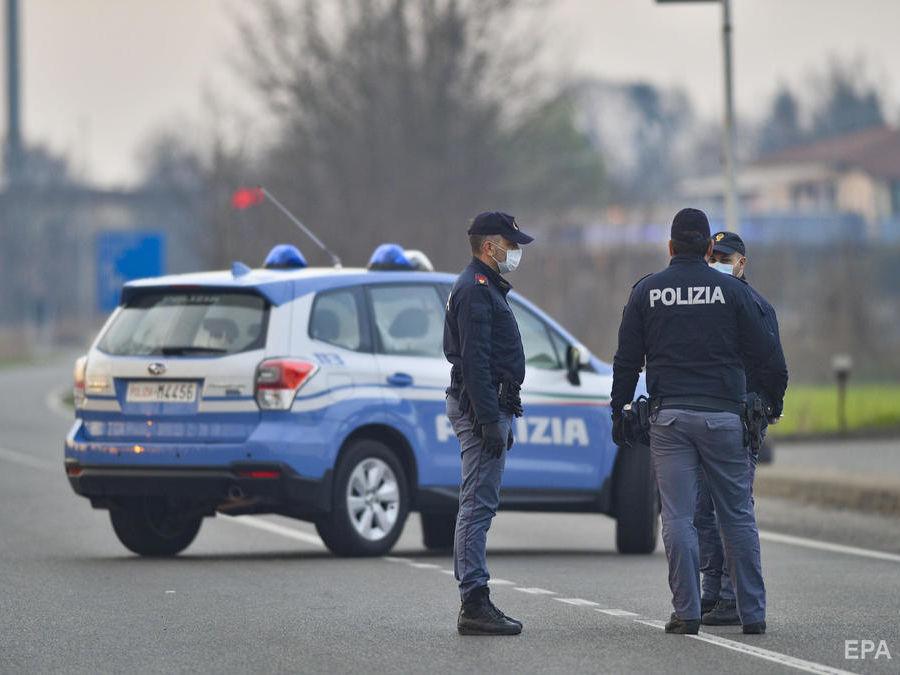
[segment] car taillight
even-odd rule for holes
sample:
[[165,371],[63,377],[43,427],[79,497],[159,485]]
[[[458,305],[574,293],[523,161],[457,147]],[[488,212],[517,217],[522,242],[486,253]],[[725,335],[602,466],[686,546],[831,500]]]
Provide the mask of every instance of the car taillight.
[[78,358],[75,363],[73,373],[73,400],[75,408],[82,408],[85,398],[85,383],[86,375],[87,355]]
[[258,406],[264,410],[290,410],[297,392],[314,375],[318,368],[316,364],[305,360],[287,359],[269,359],[262,362],[257,369],[255,381],[255,395]]

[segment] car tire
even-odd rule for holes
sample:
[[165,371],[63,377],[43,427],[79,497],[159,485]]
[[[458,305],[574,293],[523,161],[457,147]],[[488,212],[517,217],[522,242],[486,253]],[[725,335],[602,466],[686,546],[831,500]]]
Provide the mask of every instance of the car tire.
[[342,455],[335,472],[332,511],[316,522],[316,529],[330,551],[339,556],[378,556],[389,552],[401,534],[408,514],[409,502],[409,490],[404,469],[393,451],[383,443],[370,439],[361,439],[351,442]]
[[175,556],[188,547],[196,537],[202,522],[202,516],[185,516],[186,507],[160,497],[143,497],[126,502],[110,509],[110,517],[113,529],[120,542],[129,550],[142,556],[157,557]]
[[453,514],[441,513],[437,514],[421,514],[421,522],[424,548],[433,551],[452,551],[454,544],[455,531],[457,515]]
[[659,495],[650,460],[650,452],[647,446],[635,444],[634,446],[620,448],[617,456],[614,477],[614,511],[617,520],[616,529],[616,545],[619,552],[625,554],[650,554],[656,550],[659,528]]

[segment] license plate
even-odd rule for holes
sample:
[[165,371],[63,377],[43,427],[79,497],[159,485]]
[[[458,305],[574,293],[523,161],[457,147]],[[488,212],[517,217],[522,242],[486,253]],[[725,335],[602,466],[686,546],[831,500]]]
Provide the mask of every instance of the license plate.
[[169,381],[165,382],[153,381],[137,381],[128,383],[126,399],[129,402],[159,402],[182,403],[191,403],[195,401],[197,385],[193,382],[183,382]]

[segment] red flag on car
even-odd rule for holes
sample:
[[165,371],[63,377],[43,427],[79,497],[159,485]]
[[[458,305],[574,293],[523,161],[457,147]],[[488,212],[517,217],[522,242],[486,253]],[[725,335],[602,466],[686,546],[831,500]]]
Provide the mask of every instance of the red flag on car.
[[262,189],[258,187],[251,188],[245,187],[241,187],[234,192],[231,198],[231,204],[234,209],[243,210],[262,203],[264,199],[264,194]]

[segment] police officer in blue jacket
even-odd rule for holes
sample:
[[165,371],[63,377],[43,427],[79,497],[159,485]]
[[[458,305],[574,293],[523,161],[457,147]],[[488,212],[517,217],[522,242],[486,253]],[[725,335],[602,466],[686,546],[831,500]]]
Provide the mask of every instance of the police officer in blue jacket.
[[[727,571],[719,529],[711,496],[706,485],[705,477],[701,474],[697,505],[694,522],[698,532],[702,594],[701,601],[702,615],[701,622],[706,625],[740,625],[740,620],[737,611],[733,585]],[[780,338],[777,317],[774,309],[766,299],[748,283],[746,272],[747,257],[745,243],[737,233],[724,231],[713,234],[714,245],[709,265],[719,271],[737,278],[746,283],[768,331],[774,338],[776,350],[772,357],[777,364],[785,364]],[[769,420],[775,421],[781,414],[788,377],[786,365],[779,370],[775,391],[765,391],[766,381],[757,374],[758,369],[752,364],[746,364],[747,390],[762,397],[768,414],[761,432],[764,437]],[[751,451],[751,484],[759,458],[757,453]]]
[[500,212],[487,212],[477,215],[468,231],[473,258],[455,282],[447,306],[444,331],[444,354],[452,365],[450,386],[447,391],[447,414],[461,446],[462,477],[454,547],[454,570],[459,586],[462,604],[458,619],[458,633],[466,635],[513,635],[521,632],[523,624],[498,610],[490,600],[486,559],[486,535],[499,504],[501,479],[507,452],[512,445],[512,419],[522,413],[519,392],[525,373],[525,357],[520,333],[507,299],[511,286],[502,275],[517,269],[522,256],[522,247],[534,240],[520,230],[513,216]]
[[671,259],[668,268],[640,280],[634,287],[623,313],[615,357],[611,401],[614,441],[621,446],[627,437],[622,409],[633,397],[641,368],[646,362],[646,381],[651,400],[650,450],[662,505],[663,537],[668,561],[674,611],[666,627],[667,633],[697,634],[701,619],[698,535],[693,523],[700,470],[704,472],[720,524],[727,561],[736,586],[737,606],[745,634],[765,633],[765,591],[761,568],[759,539],[751,498],[751,471],[743,421],[746,381],[744,363],[760,364],[759,375],[765,386],[775,389],[778,366],[768,359],[775,347],[746,284],[707,266],[713,247],[707,215],[696,209],[682,209],[673,219],[669,249]]

